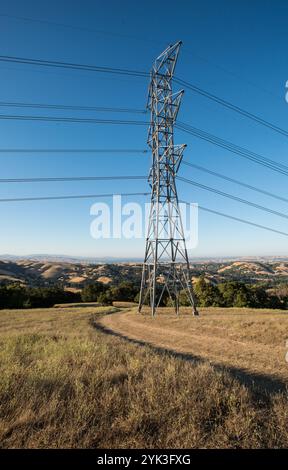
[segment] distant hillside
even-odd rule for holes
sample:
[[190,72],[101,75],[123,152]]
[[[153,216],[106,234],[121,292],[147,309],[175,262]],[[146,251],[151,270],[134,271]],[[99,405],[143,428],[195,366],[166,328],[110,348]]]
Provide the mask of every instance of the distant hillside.
[[[90,264],[86,262],[78,263],[73,262],[43,261],[28,259],[17,260],[11,261],[0,261],[0,284],[6,283],[19,283],[30,286],[48,286],[57,284],[70,289],[80,289],[91,282],[96,281],[106,284],[120,282],[124,280],[129,280],[140,284],[142,267],[140,262],[118,263],[94,263]],[[216,284],[228,280],[236,280],[248,283],[255,283],[264,282],[272,287],[277,283],[288,282],[288,261],[255,261],[233,260],[235,261],[215,262],[210,261],[193,263],[191,267],[191,275],[195,281],[199,276],[204,275],[206,279]]]
[[16,282],[27,285],[36,286],[47,286],[55,284],[59,284],[66,288],[80,289],[90,282],[97,281],[106,284],[113,282],[119,282],[125,280],[140,280],[141,272],[141,265],[133,263],[125,264],[95,264],[59,262],[40,262],[27,259],[16,261],[0,261],[0,284]]

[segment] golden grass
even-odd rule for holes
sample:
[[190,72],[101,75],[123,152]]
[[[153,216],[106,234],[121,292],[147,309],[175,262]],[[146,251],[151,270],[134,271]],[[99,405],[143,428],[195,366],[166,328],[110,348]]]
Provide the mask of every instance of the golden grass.
[[0,447],[37,448],[73,447],[80,448],[94,447],[111,448],[140,447],[144,448],[219,447],[287,447],[288,441],[287,412],[288,399],[284,393],[267,394],[254,387],[245,387],[226,370],[217,370],[206,362],[198,364],[181,359],[167,353],[160,353],[147,346],[141,347],[95,329],[93,323],[98,322],[101,315],[118,310],[112,307],[70,309],[45,309],[21,311],[0,311]]
[[113,306],[120,308],[128,308],[137,307],[137,304],[135,302],[129,301],[113,301]]
[[201,308],[199,317],[193,317],[188,309],[183,309],[182,314],[177,318],[172,309],[163,308],[155,318],[151,319],[147,309],[140,315],[136,314],[136,309],[103,318],[101,323],[108,328],[119,333],[128,338],[140,340],[159,347],[191,355],[208,360],[214,363],[256,374],[262,374],[281,379],[288,385],[288,365],[284,358],[287,351],[286,342],[288,335],[288,313],[281,310],[228,308]]

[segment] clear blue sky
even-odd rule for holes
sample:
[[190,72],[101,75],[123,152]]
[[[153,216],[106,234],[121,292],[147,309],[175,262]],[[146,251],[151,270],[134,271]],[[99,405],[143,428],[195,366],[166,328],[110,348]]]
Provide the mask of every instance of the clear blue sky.
[[[156,56],[171,43],[182,39],[183,45],[177,68],[177,75],[288,130],[288,104],[285,100],[285,84],[288,79],[288,4],[283,0],[254,0],[250,2],[221,0],[204,0],[200,2],[174,1],[71,1],[65,0],[48,2],[11,0],[0,7],[0,54],[149,71]],[[21,254],[42,253],[93,256],[142,257],[144,250],[144,240],[130,241],[95,241],[90,236],[90,207],[94,200],[1,203],[0,253]],[[143,108],[146,102],[148,84],[145,79],[68,70],[39,68],[32,66],[0,63],[0,101],[12,101]],[[1,148],[146,148],[146,127],[136,127],[34,122],[0,121]],[[123,155],[96,157],[89,155],[21,155],[0,153],[1,178],[24,177],[147,174],[151,156]],[[283,163],[287,163],[288,139],[188,91],[184,95],[179,119]],[[288,255],[288,238],[205,213],[200,211],[199,226],[199,245],[189,256],[270,255]],[[287,178],[177,130],[175,142],[188,144],[184,159],[287,197]],[[0,185],[0,198],[54,195],[146,191],[148,187],[145,182],[91,182]],[[288,221],[179,182],[179,197],[207,207],[288,232]],[[203,183],[288,214],[288,205],[183,166],[180,174]],[[43,114],[110,118],[121,117],[111,114],[71,111],[67,112],[1,108],[1,114]],[[128,119],[143,118],[125,115]]]

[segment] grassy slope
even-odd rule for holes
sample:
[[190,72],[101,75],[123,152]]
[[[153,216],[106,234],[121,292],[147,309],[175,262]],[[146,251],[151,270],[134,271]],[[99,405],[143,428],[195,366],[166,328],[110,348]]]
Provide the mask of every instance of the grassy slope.
[[288,385],[288,365],[285,361],[286,347],[286,338],[288,338],[288,315],[286,311],[280,310],[232,308],[202,308],[200,317],[193,317],[186,307],[178,318],[171,309],[165,308],[152,320],[147,311],[144,315],[135,315],[136,309],[123,313],[104,317],[101,323],[107,327],[127,337],[144,341],[157,346],[209,360],[214,363],[224,365],[247,373],[277,377]]
[[259,394],[257,389],[247,388],[231,376],[229,372],[216,370],[207,363],[197,365],[170,355],[157,353],[147,346],[140,347],[119,338],[103,334],[93,328],[93,320],[111,309],[90,308],[14,311],[0,311],[0,446],[6,447],[173,447],[288,447],[287,396],[280,394],[269,395]]

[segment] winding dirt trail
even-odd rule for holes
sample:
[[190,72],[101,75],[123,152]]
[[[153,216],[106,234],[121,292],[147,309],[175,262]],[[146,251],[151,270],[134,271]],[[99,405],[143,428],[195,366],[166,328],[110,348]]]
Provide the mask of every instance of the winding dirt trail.
[[279,379],[288,384],[288,364],[285,360],[285,337],[288,332],[288,315],[283,315],[283,312],[270,314],[265,311],[253,312],[253,317],[250,310],[244,312],[239,309],[228,309],[225,313],[219,309],[203,309],[200,317],[194,317],[186,314],[178,318],[170,313],[165,313],[153,319],[146,315],[140,315],[134,309],[123,311],[102,317],[99,322],[101,326],[128,339],[140,341],[156,347],[190,356],[194,358],[206,360],[213,364],[221,365],[251,374]]

